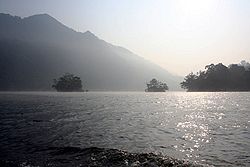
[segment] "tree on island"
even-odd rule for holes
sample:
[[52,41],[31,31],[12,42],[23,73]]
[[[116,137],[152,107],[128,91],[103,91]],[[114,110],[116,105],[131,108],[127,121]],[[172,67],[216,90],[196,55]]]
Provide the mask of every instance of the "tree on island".
[[144,91],[149,92],[164,92],[169,89],[168,88],[168,87],[166,83],[163,83],[155,79],[153,79],[148,83],[147,84],[147,89]]
[[53,83],[52,88],[56,89],[59,92],[69,92],[78,91],[82,91],[82,82],[80,78],[80,77],[74,75],[69,73],[65,73],[63,76],[58,79],[54,79],[54,85]]
[[221,63],[220,63],[216,65],[212,64],[208,65],[205,67],[205,71],[201,71],[196,74],[192,73],[192,72],[185,77],[183,82],[180,83],[182,88],[187,89],[187,91],[250,91],[250,65],[247,61],[243,61],[239,64],[232,64],[227,67]]

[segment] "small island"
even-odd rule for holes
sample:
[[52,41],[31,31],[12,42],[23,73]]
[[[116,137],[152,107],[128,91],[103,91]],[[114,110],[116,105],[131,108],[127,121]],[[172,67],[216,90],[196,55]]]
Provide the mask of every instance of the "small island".
[[164,92],[169,89],[166,83],[163,83],[155,79],[153,79],[148,83],[147,84],[147,89],[144,91],[149,92]]
[[208,65],[205,67],[205,71],[201,71],[197,72],[197,74],[192,73],[192,72],[185,77],[183,82],[180,83],[180,84],[182,88],[187,90],[188,91],[250,91],[250,65],[249,63],[245,61],[241,61],[241,63],[239,64],[232,64],[227,67],[221,63],[215,65],[213,64]]
[[54,79],[54,85],[53,83],[52,88],[56,89],[59,92],[80,92],[84,91],[82,89],[82,82],[80,78],[80,77],[74,75],[69,73],[67,73],[65,74],[58,79]]

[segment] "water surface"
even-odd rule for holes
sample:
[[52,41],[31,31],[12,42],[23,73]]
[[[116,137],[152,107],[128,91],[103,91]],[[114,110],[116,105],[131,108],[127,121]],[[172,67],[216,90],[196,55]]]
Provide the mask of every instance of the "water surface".
[[0,158],[4,160],[13,160],[24,161],[28,159],[33,160],[38,162],[46,160],[46,151],[43,150],[50,147],[76,147],[85,148],[92,147],[113,148],[127,150],[130,152],[152,152],[159,153],[181,159],[186,159],[195,162],[217,166],[250,166],[250,93],[244,92],[229,92],[225,93],[221,92],[192,93],[180,92],[153,93],[135,92],[99,92],[77,93],[33,92],[6,92],[0,94]]

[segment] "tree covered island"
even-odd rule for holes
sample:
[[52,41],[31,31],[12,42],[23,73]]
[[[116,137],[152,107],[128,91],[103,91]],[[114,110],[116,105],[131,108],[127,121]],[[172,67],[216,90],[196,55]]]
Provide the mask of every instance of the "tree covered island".
[[54,85],[53,83],[52,88],[56,89],[59,92],[76,92],[83,91],[82,88],[82,82],[80,78],[80,77],[74,75],[69,73],[64,74],[62,77],[61,77],[58,79],[54,79]]
[[227,67],[221,63],[215,65],[213,64],[208,65],[205,67],[205,71],[200,71],[196,74],[192,73],[192,72],[185,77],[183,82],[180,83],[182,88],[186,89],[188,91],[250,91],[250,65],[247,61],[243,61],[239,64],[232,64]]
[[163,83],[155,79],[153,79],[148,83],[147,84],[147,89],[144,91],[149,92],[164,92],[169,89],[168,88],[168,87],[166,83]]

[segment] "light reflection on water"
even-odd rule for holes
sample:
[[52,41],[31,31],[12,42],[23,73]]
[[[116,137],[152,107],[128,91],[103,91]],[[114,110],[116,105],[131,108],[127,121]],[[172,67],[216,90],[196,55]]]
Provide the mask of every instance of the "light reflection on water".
[[62,93],[0,93],[0,110],[1,114],[0,119],[0,148],[9,150],[17,154],[30,148],[41,147],[46,145],[88,147],[93,146],[115,148],[128,150],[134,152],[139,152],[148,151],[159,152],[179,158],[216,165],[229,166],[243,165],[248,166],[250,163],[249,151],[250,145],[250,134],[249,130],[250,118],[250,93],[224,93],[220,92],[216,93],[194,93],[178,92],[156,93],[114,92]]

